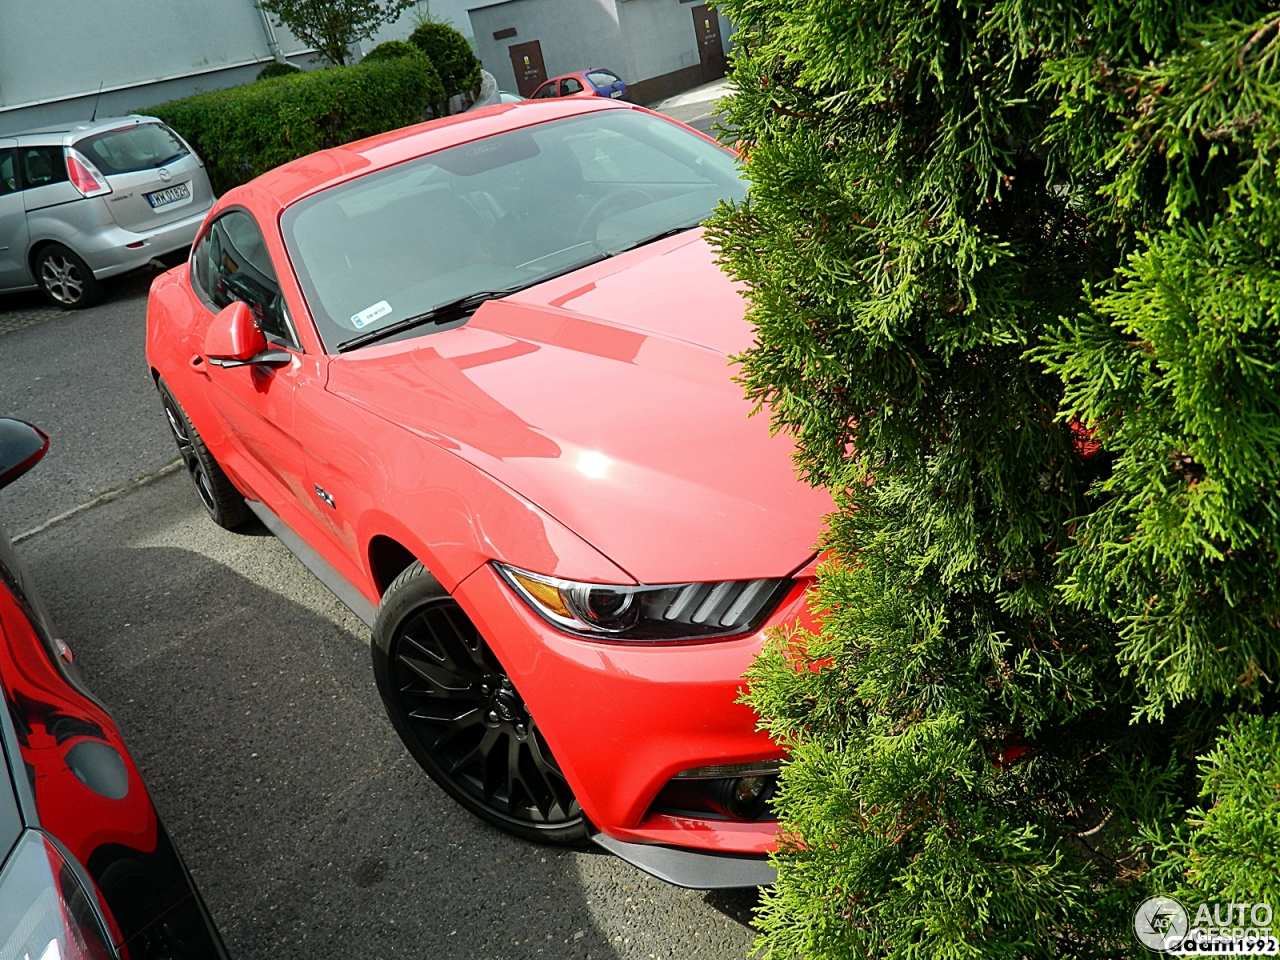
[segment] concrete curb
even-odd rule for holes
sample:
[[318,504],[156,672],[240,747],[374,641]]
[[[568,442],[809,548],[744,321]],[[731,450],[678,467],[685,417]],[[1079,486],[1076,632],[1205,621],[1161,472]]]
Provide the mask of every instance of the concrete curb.
[[90,509],[122,498],[151,483],[180,469],[183,464],[180,458],[175,460],[157,471],[141,476],[118,488],[105,492],[94,498],[46,520],[38,525],[13,537],[12,542],[17,544]]

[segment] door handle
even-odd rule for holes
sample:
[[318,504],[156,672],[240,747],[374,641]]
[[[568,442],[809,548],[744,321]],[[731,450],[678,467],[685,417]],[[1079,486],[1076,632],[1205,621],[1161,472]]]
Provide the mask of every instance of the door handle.
[[203,356],[199,354],[193,354],[189,360],[189,366],[195,371],[207,376],[208,369]]

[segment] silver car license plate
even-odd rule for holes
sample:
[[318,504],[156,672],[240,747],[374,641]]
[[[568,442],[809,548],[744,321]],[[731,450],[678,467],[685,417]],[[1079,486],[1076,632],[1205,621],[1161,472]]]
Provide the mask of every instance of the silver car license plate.
[[624,91],[620,90],[613,90],[610,95],[611,98],[619,98],[624,95]]
[[147,200],[153,209],[159,208],[183,200],[190,199],[191,194],[188,183],[182,183],[162,190],[145,194]]

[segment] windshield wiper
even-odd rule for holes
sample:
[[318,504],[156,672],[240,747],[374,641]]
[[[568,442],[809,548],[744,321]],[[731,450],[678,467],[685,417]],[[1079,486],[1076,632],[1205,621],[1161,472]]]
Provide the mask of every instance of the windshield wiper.
[[676,227],[645,238],[620,250],[594,254],[549,274],[537,277],[529,282],[500,290],[476,292],[436,306],[427,311],[339,343],[337,349],[340,353],[355,349],[412,328],[430,323],[443,324],[474,312],[486,301],[501,298],[570,273],[617,255],[694,228],[700,225],[700,221],[692,224]]
[[338,352],[346,352],[427,323],[444,324],[473,312],[486,301],[506,296],[521,288],[511,288],[500,290],[475,292],[438,305],[427,311],[344,341],[338,344]]
[[636,249],[687,231],[702,225],[702,221],[700,220],[694,223],[671,228],[640,240],[611,254],[614,255]]

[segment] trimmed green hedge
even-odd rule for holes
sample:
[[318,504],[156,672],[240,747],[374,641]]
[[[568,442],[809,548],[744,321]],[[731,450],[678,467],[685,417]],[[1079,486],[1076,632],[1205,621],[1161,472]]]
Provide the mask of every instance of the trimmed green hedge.
[[420,49],[407,41],[391,40],[382,43],[373,48],[360,62],[393,60],[408,57],[426,57]]
[[424,120],[446,96],[439,75],[431,64],[420,58],[400,58],[295,74],[195,96],[153,107],[148,110],[182,135],[204,159],[214,190],[219,194],[281,164],[324,148],[336,146]]
[[425,22],[418,25],[410,35],[409,42],[422,51],[435,66],[444,84],[446,98],[478,87],[481,82],[481,65],[464,36],[454,28],[442,23]]
[[262,68],[257,75],[256,80],[263,80],[286,76],[301,72],[300,68],[292,64],[273,61]]

